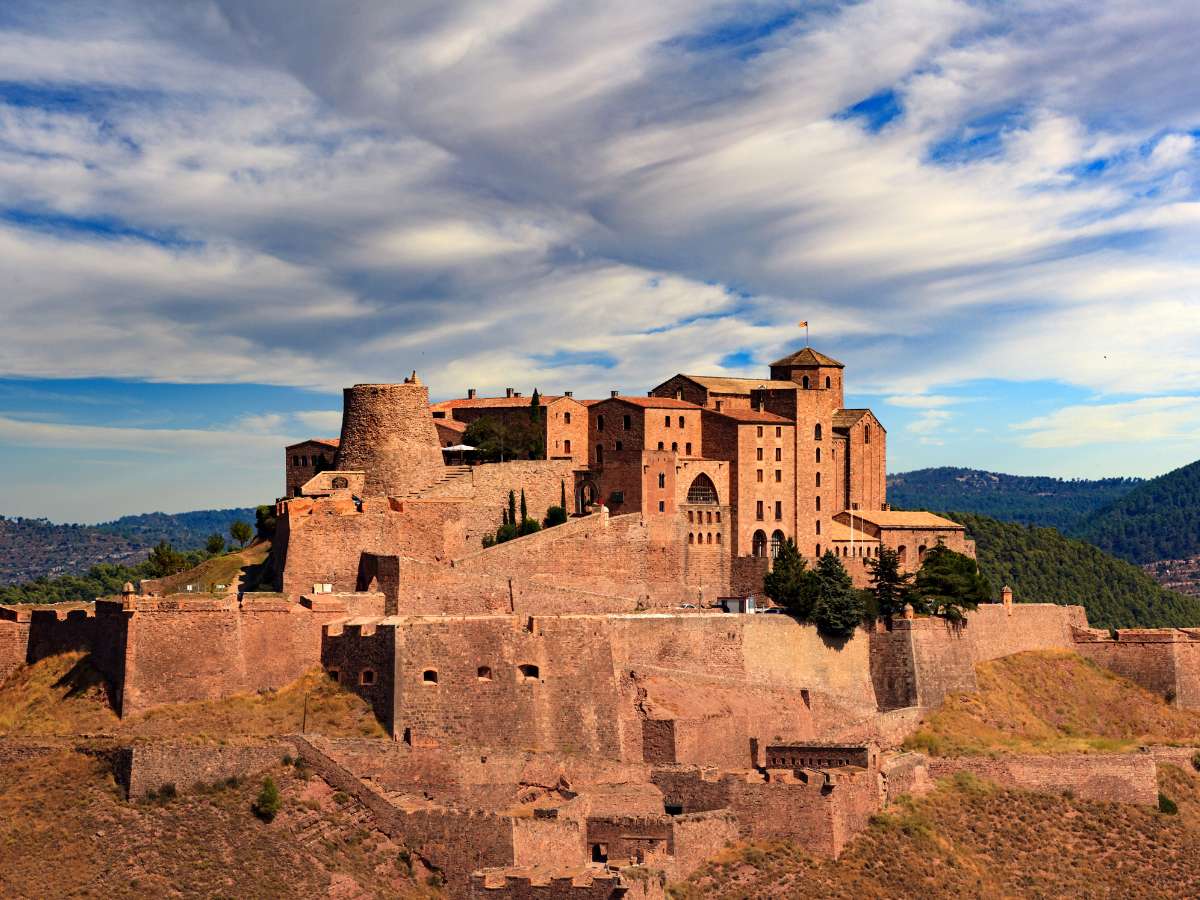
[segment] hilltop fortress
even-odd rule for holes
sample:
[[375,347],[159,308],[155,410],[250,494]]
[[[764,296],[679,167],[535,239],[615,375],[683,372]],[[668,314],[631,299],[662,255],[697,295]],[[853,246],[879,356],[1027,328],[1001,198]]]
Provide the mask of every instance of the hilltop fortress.
[[[364,805],[461,896],[562,898],[661,897],[661,879],[684,876],[729,841],[748,836],[792,839],[812,851],[835,856],[887,799],[929,781],[923,763],[892,750],[947,693],[975,688],[975,663],[1033,649],[1071,649],[1185,706],[1200,707],[1200,633],[1186,630],[1101,632],[1090,629],[1080,606],[1011,603],[1011,594],[970,614],[962,627],[934,618],[906,618],[833,642],[788,616],[716,612],[717,598],[758,594],[780,542],[790,538],[810,561],[832,550],[860,586],[881,547],[894,548],[910,571],[937,542],[974,556],[962,526],[935,515],[889,510],[886,495],[886,431],[870,410],[844,407],[842,364],[807,347],[772,364],[764,379],[676,375],[642,395],[579,401],[571,395],[467,397],[433,404],[416,373],[402,383],[347,387],[340,436],[289,446],[267,590],[167,595],[153,582],[77,611],[0,608],[0,678],[23,663],[68,649],[88,649],[123,716],[172,703],[279,688],[315,665],[369,702],[392,742],[293,739],[321,775]],[[1135,802],[1154,802],[1143,762],[1026,760],[1004,776]],[[469,424],[485,416],[534,422],[540,430],[541,458],[448,465]],[[567,522],[489,547],[511,493],[523,494],[535,519],[566,500]]]

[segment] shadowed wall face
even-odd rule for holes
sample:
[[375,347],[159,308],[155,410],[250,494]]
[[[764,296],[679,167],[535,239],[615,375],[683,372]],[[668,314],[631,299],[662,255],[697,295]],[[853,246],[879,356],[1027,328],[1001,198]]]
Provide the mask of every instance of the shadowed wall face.
[[440,441],[429,407],[427,387],[419,383],[358,385],[345,389],[342,428],[336,466],[340,470],[366,472],[365,492],[369,495],[402,496],[432,484],[444,470]]

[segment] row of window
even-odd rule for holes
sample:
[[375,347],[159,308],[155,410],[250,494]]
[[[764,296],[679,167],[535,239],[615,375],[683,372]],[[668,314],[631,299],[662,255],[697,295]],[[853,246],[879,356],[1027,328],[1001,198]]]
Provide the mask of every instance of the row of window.
[[[761,557],[765,555],[767,551],[767,537],[765,531],[759,530],[754,533],[752,540],[752,554],[756,557]],[[770,556],[777,557],[782,546],[785,540],[785,534],[780,530],[775,530],[772,534],[770,540]]]
[[327,462],[326,457],[322,456],[296,455],[292,457],[292,467],[306,467],[319,465],[319,463],[323,464]]
[[[764,438],[764,426],[757,426],[757,438]],[[782,438],[782,426],[775,426],[775,438]]]
[[[692,442],[685,442],[685,456],[692,456]],[[662,451],[665,449],[664,442],[660,441],[657,445],[657,450]],[[678,452],[678,442],[672,442],[671,449],[674,452]]]
[[[782,470],[776,469],[774,472],[774,479],[776,483],[780,483],[782,480]],[[764,480],[764,469],[758,469],[756,479],[758,483],[762,483]]]
[[[774,456],[775,461],[780,462],[782,461],[782,447],[775,447]],[[756,457],[758,461],[764,461],[764,448],[758,447],[756,450]]]
[[[540,670],[538,666],[533,664],[521,664],[516,667],[516,678],[518,682],[531,682],[540,680]],[[363,686],[371,686],[375,684],[377,679],[376,670],[369,668],[363,668],[359,674],[359,684]],[[439,677],[437,669],[427,669],[422,672],[421,683],[428,685],[435,685],[439,683]],[[477,670],[477,680],[481,682],[489,682],[493,680],[492,669],[488,666],[480,666]],[[329,677],[335,682],[340,681],[340,671],[335,668],[328,671]]]
[[[706,544],[710,545],[714,544],[714,532],[700,533],[688,533],[688,545],[698,544],[702,545]],[[719,532],[715,532],[715,545],[722,545],[722,534]]]
[[718,509],[715,513],[715,520],[713,511],[694,511],[688,510],[688,521],[691,525],[696,523],[701,524],[707,522],[707,524],[720,524],[721,520],[721,513]]
[[[631,430],[632,426],[632,417],[628,414],[622,415],[622,429],[626,431]],[[596,419],[596,425],[597,431],[605,431],[605,415],[598,415]],[[677,417],[677,428],[684,428],[686,425],[685,417],[681,415]],[[664,418],[664,427],[668,428],[672,428],[672,416],[666,415]],[[567,422],[569,425],[569,414],[567,414]]]
[[[765,505],[763,499],[756,501],[756,520],[761,521],[765,519]],[[776,500],[774,503],[774,517],[776,521],[781,521],[783,517],[782,501]]]

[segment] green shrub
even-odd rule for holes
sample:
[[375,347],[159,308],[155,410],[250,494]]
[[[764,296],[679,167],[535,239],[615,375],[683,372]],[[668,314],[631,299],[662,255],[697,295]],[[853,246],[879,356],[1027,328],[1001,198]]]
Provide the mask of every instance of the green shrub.
[[1197,751],[1192,758],[1192,764],[1194,769],[1200,772],[1200,751]]
[[253,810],[256,816],[266,822],[271,822],[282,808],[282,799],[278,788],[272,778],[266,777],[263,782],[262,788],[253,806]]
[[1163,793],[1161,791],[1158,796],[1158,808],[1160,812],[1170,815],[1174,815],[1178,813],[1178,808],[1177,804]]

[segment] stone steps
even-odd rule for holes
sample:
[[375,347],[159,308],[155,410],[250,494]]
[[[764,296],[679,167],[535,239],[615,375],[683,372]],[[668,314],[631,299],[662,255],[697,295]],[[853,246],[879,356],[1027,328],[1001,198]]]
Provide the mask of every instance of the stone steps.
[[470,466],[462,465],[457,466],[447,466],[442,474],[434,481],[418,489],[411,491],[405,495],[405,499],[412,499],[419,498],[432,489],[469,474],[471,470]]

